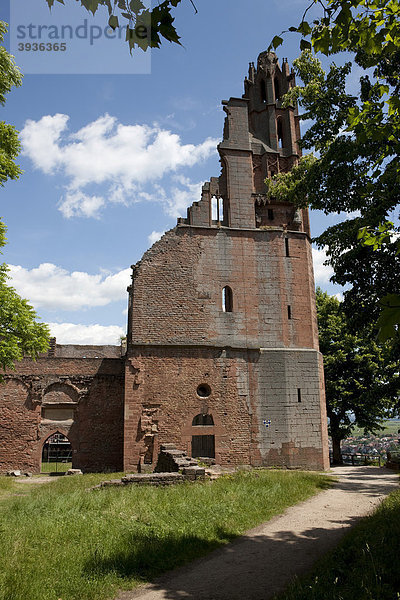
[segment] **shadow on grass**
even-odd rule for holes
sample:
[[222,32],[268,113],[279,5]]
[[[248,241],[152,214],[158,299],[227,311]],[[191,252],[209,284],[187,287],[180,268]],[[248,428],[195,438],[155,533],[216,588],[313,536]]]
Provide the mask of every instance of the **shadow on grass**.
[[218,539],[208,540],[194,535],[170,535],[162,537],[158,537],[156,532],[138,533],[127,535],[121,539],[118,546],[122,549],[107,557],[101,556],[101,551],[95,552],[85,565],[85,572],[90,576],[101,576],[113,572],[123,579],[136,579],[143,582],[148,581],[161,574],[171,570],[197,558],[201,557],[234,540],[237,536],[219,528],[216,533]]
[[[338,527],[329,528],[309,527],[298,533],[288,530],[280,530],[268,535],[242,536],[235,539],[224,531],[220,541],[210,542],[195,536],[170,537],[160,540],[146,536],[131,536],[131,551],[121,551],[107,558],[93,557],[87,566],[88,575],[105,575],[110,572],[117,573],[123,580],[133,578],[142,583],[152,582],[149,586],[126,592],[121,592],[117,600],[165,598],[171,600],[265,600],[282,591],[295,576],[308,570],[316,559],[336,545],[348,527],[354,525],[359,519],[344,518]],[[173,571],[174,567],[181,566],[198,557],[202,558]],[[229,540],[229,544],[222,543]]]
[[[223,530],[218,541],[212,542],[196,537],[177,536],[162,540],[150,535],[139,538],[139,547],[125,553],[121,552],[98,563],[92,563],[92,568],[105,573],[111,569],[124,578],[135,576],[143,581],[153,581],[150,585],[132,592],[123,592],[118,596],[118,600],[165,598],[171,600],[266,600],[282,592],[294,578],[309,571],[314,563],[337,545],[350,528],[361,521],[368,530],[371,523],[357,516],[330,514],[328,505],[325,524],[319,527],[310,514],[303,525],[293,530],[290,525],[286,528],[284,518],[266,535],[262,529],[255,529],[250,534],[236,538]],[[287,600],[321,600],[337,600],[340,596],[348,600],[372,598],[391,600],[397,596],[384,595],[383,590],[390,580],[398,582],[400,571],[395,577],[392,571],[388,580],[382,572],[378,586],[372,564],[382,552],[382,545],[387,546],[386,551],[392,558],[393,569],[397,569],[397,562],[393,557],[398,556],[400,539],[395,513],[389,511],[382,520],[389,525],[389,531],[380,522],[368,540],[368,548],[375,546],[372,561],[369,551],[363,552],[364,562],[357,567],[361,577],[351,589],[351,595],[337,595],[336,581],[346,575],[344,589],[348,588],[353,576],[353,561],[362,547],[358,535],[346,554],[340,547],[337,557],[330,565],[331,571],[325,588],[320,588],[317,594],[310,594],[310,581],[305,587],[303,596],[287,596]],[[362,468],[358,473],[351,474],[347,482],[336,482],[334,486],[352,493],[357,485],[365,494],[373,496],[382,492],[382,484],[377,471],[369,482]],[[364,570],[368,568],[373,580],[369,585],[376,595],[359,596]],[[213,550],[212,554],[172,572],[165,572]],[[385,544],[392,529],[396,541],[392,544]],[[132,544],[136,544],[138,540],[132,537]],[[224,540],[232,543],[223,545]]]

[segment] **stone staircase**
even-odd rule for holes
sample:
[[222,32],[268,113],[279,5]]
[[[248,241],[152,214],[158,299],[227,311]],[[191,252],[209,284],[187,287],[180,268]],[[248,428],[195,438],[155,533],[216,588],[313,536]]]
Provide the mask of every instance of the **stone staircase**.
[[123,486],[133,484],[140,485],[163,486],[171,485],[187,481],[204,480],[206,474],[205,469],[198,464],[196,460],[188,456],[182,451],[178,450],[174,444],[168,443],[160,446],[160,451],[157,463],[153,473],[140,473],[128,474],[120,479],[116,479],[102,482],[90,489],[97,489],[112,486]]

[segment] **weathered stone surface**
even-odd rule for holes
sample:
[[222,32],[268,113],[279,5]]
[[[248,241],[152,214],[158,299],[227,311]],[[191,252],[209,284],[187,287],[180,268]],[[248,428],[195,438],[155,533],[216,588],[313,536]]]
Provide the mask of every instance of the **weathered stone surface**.
[[73,469],[71,468],[66,471],[65,475],[69,476],[82,475],[84,475],[83,474],[82,470],[78,469]]
[[20,477],[21,475],[21,471],[19,470],[11,470],[7,472],[7,475],[13,477]]

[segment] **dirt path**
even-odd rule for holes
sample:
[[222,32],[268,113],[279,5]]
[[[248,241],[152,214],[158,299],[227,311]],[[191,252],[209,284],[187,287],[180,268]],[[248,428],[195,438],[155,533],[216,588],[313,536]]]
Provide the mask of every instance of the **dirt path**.
[[359,518],[368,514],[389,493],[399,487],[399,477],[394,472],[378,467],[336,467],[331,473],[339,478],[332,489],[325,491],[302,503],[290,508],[284,513],[248,532],[234,542],[187,566],[164,575],[151,584],[139,588],[132,592],[121,593],[116,600],[180,600],[184,599],[201,600],[266,600],[284,589],[293,577],[309,569],[316,559],[336,545],[346,530],[357,522]]
[[42,484],[51,482],[57,480],[57,477],[51,476],[46,474],[46,475],[37,476],[33,477],[21,477],[15,478],[15,482],[19,484],[31,484],[33,485],[38,484]]

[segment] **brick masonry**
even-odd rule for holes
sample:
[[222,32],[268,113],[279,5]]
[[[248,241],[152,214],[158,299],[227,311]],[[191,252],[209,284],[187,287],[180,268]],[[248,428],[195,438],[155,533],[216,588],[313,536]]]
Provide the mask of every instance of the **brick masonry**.
[[274,53],[263,52],[258,58],[257,67],[251,62],[243,96],[224,101],[225,120],[223,138],[218,147],[221,160],[221,174],[203,185],[201,198],[188,209],[187,216],[153,245],[133,268],[129,297],[127,348],[123,358],[118,347],[61,346],[53,344],[48,356],[35,363],[26,359],[6,379],[0,407],[0,470],[5,471],[16,468],[38,472],[43,441],[55,430],[67,435],[73,447],[73,466],[85,470],[133,470],[154,467],[161,444],[171,443],[190,456],[196,443],[221,465],[248,464],[320,469],[328,468],[327,434],[322,359],[319,353],[308,210],[297,210],[290,204],[266,197],[265,178],[290,169],[300,158],[297,109],[282,109],[281,96],[295,82],[286,60],[281,67]]

